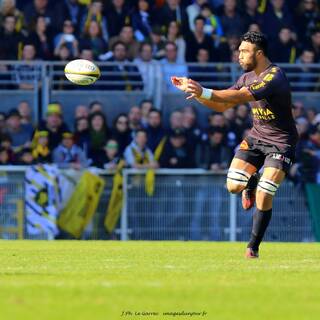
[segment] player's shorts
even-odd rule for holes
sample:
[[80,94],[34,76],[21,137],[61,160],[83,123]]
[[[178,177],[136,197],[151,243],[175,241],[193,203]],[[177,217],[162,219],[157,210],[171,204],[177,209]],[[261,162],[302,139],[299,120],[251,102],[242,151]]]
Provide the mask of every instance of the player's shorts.
[[243,160],[251,164],[256,167],[258,172],[262,166],[275,168],[283,170],[287,174],[294,160],[295,154],[295,146],[288,145],[278,146],[264,142],[258,139],[253,138],[248,135],[242,142],[238,151],[236,152],[235,157],[236,158]]

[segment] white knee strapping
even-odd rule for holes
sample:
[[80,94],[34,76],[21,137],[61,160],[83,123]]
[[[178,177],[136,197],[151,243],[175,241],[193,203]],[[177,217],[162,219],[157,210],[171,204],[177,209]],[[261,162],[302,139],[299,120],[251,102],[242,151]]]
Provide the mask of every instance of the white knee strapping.
[[227,180],[232,183],[244,186],[246,186],[251,176],[250,174],[243,170],[237,169],[229,169],[227,176]]
[[269,194],[273,196],[274,196],[276,192],[280,185],[270,180],[263,178],[261,178],[258,184],[257,191],[261,191]]

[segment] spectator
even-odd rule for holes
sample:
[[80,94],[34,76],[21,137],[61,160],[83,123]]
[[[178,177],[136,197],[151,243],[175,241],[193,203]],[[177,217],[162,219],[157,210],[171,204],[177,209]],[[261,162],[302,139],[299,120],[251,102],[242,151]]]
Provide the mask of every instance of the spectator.
[[36,163],[51,163],[51,152],[49,148],[49,132],[47,131],[38,131],[33,140],[32,147],[32,156]]
[[62,0],[62,2],[59,2],[56,7],[58,16],[64,21],[67,20],[71,21],[72,23],[75,27],[76,34],[79,34],[79,28],[78,23],[82,18],[85,13],[86,9],[86,7],[85,6],[80,4],[78,0]]
[[[78,105],[75,109],[75,119],[82,118],[88,118],[89,116],[89,110],[87,106],[85,105]],[[101,110],[94,110],[97,111],[103,111]]]
[[293,90],[298,91],[315,91],[316,85],[315,87],[315,82],[316,82],[319,76],[317,69],[313,68],[307,65],[314,63],[315,56],[314,52],[310,49],[306,48],[302,52],[297,62],[301,64],[299,66],[296,71],[298,75],[294,77],[294,85],[292,85]]
[[161,113],[159,110],[155,109],[151,109],[148,115],[148,123],[146,129],[147,134],[148,146],[151,150],[154,153],[156,149],[164,137],[165,136],[165,132],[162,126],[162,118]]
[[200,14],[202,5],[206,4],[209,2],[206,0],[196,0],[186,8],[186,11],[188,16],[189,28],[191,31],[195,31],[195,18]]
[[33,129],[28,126],[21,123],[21,117],[17,109],[14,109],[10,110],[7,116],[6,123],[6,131],[5,131],[10,137],[12,142],[12,146],[14,151],[17,152],[23,148],[29,146],[31,142],[33,131]]
[[106,44],[109,40],[109,38],[108,25],[107,20],[103,13],[103,1],[101,0],[94,0],[89,4],[87,12],[83,17],[83,19],[81,23],[81,30],[84,35],[87,35],[93,32],[91,31],[90,33],[90,29],[92,26],[92,22],[96,23],[95,27],[99,30],[99,37],[100,35]]
[[11,164],[10,161],[10,159],[8,151],[6,148],[0,146],[0,165],[7,165]]
[[202,132],[200,128],[197,123],[197,116],[195,108],[192,106],[187,106],[183,108],[182,119],[182,124],[187,141],[187,143],[191,152],[190,157],[195,154],[196,150],[198,144],[202,143],[203,135],[202,137]]
[[37,130],[38,131],[48,131],[49,133],[49,148],[51,151],[55,149],[61,142],[62,140],[62,136],[63,132],[68,132],[69,130],[67,126],[63,121],[61,107],[61,105],[57,103],[50,103],[47,108],[46,119],[40,122],[39,126]]
[[128,117],[126,114],[122,113],[115,118],[113,125],[112,132],[112,137],[117,141],[118,145],[118,152],[121,157],[125,149],[131,142],[132,141],[131,134],[128,123],[129,123]]
[[240,105],[239,105],[236,110],[235,125],[235,130],[237,137],[239,137],[240,140],[245,130],[252,127],[252,121],[250,116],[250,112],[248,106],[244,104]]
[[131,17],[130,16],[129,11],[125,4],[125,0],[112,0],[112,5],[107,8],[106,13],[107,20],[108,26],[109,37],[117,36],[120,32],[123,26],[128,25],[129,25],[131,21]]
[[297,48],[292,31],[289,27],[283,26],[285,27],[282,27],[278,35],[278,37],[275,41],[271,42],[270,51],[270,58],[273,62],[286,63],[294,63],[296,60],[296,56]]
[[197,53],[197,63],[198,64],[194,65],[193,64],[188,67],[189,71],[190,78],[191,78],[196,81],[201,83],[204,86],[210,86],[208,87],[212,86],[207,84],[216,80],[214,76],[212,75],[217,73],[217,68],[214,66],[209,65],[210,56],[210,52],[206,49],[204,48],[200,48]]
[[57,56],[60,49],[62,45],[66,45],[74,58],[79,56],[79,43],[74,33],[75,31],[74,27],[71,21],[72,20],[65,20],[63,23],[63,28],[62,33],[59,33],[54,39],[54,55],[56,55]]
[[19,89],[26,90],[30,90],[35,89],[38,85],[41,78],[41,66],[35,64],[36,52],[35,48],[33,44],[25,44],[23,48],[22,57],[24,64],[16,65],[14,67],[13,74],[13,78],[16,84],[18,85]]
[[208,4],[203,4],[201,7],[201,16],[205,17],[205,21],[204,32],[208,35],[213,37],[213,38],[216,42],[220,40],[220,38],[224,35],[220,19],[217,15],[214,14],[211,8]]
[[128,91],[137,90],[141,90],[143,86],[143,82],[139,70],[136,65],[130,64],[127,58],[127,46],[121,41],[114,43],[112,50],[112,57],[107,60],[109,62],[116,62],[113,64],[100,69],[106,75],[100,78],[112,82],[118,82],[115,84],[110,84],[103,86],[108,90],[124,90]]
[[175,76],[179,76],[184,77],[188,76],[188,72],[187,67],[185,64],[179,64],[177,61],[177,48],[176,44],[172,42],[168,42],[165,47],[166,53],[166,57],[167,58],[161,59],[165,93],[166,92],[173,92],[177,93],[178,92],[176,88],[172,85],[171,81],[171,77],[175,75]]
[[158,24],[164,28],[168,26],[171,21],[177,21],[177,23],[181,26],[181,30],[183,34],[187,34],[189,31],[189,23],[187,14],[184,8],[180,3],[182,1],[178,0],[166,0],[165,4],[158,10],[154,13],[155,20],[156,24]]
[[134,60],[134,62],[137,66],[142,77],[144,86],[144,90],[148,98],[155,97],[157,93],[156,86],[157,88],[157,83],[162,81],[161,75],[161,70],[159,62],[152,58],[152,47],[150,43],[145,42],[140,44],[140,48],[139,57]]
[[6,116],[4,112],[0,112],[0,138],[2,134],[3,133],[5,128],[5,124]]
[[52,59],[53,54],[52,56],[53,49],[51,44],[52,42],[52,37],[49,30],[47,28],[46,20],[44,16],[38,16],[35,21],[35,24],[32,32],[29,37],[29,41],[34,44],[37,54],[37,58],[44,60],[48,60]]
[[271,4],[263,16],[262,23],[262,30],[268,37],[270,41],[276,39],[279,33],[282,26],[286,25],[292,30],[294,30],[292,15],[290,13],[285,7],[285,0],[270,0]]
[[2,29],[0,33],[0,40],[1,44],[0,51],[0,60],[15,60],[19,58],[19,49],[25,40],[25,38],[21,32],[16,31],[16,17],[12,15],[8,15],[3,18]]
[[26,101],[22,101],[18,103],[18,108],[17,108],[20,115],[20,120],[22,125],[23,124],[29,126],[30,130],[34,129],[33,128],[32,121],[32,111],[28,102]]
[[77,117],[75,123],[75,129],[74,140],[77,145],[83,150],[87,156],[89,151],[90,139],[89,124],[88,117]]
[[84,59],[87,60],[92,61],[94,60],[94,56],[93,52],[91,48],[82,48],[80,54],[80,59]]
[[24,13],[26,25],[30,27],[35,19],[36,19],[36,17],[40,15],[45,17],[47,24],[48,27],[51,27],[58,31],[60,24],[61,26],[61,22],[54,9],[54,8],[50,7],[49,4],[49,0],[33,0],[33,2],[28,3],[24,8]]
[[208,132],[209,139],[207,144],[203,146],[203,149],[201,153],[202,157],[200,162],[204,168],[213,171],[218,172],[222,170],[226,170],[230,164],[232,158],[232,154],[231,149],[224,144],[225,138],[225,130],[219,127],[211,127]]
[[10,16],[14,16],[16,21],[15,25],[15,29],[17,32],[24,31],[25,27],[25,21],[23,13],[16,7],[16,1],[14,0],[2,0],[0,6],[0,25],[2,25],[5,18],[5,17]]
[[183,113],[179,110],[175,110],[170,114],[169,125],[169,133],[170,131],[174,131],[177,129],[181,130],[182,128],[183,130]]
[[15,162],[15,153],[13,152],[12,145],[12,140],[9,134],[2,133],[0,137],[0,147],[5,149],[6,150],[9,157],[9,162],[10,164],[14,164]]
[[245,0],[244,16],[245,26],[246,29],[249,29],[249,26],[253,24],[261,25],[262,21],[262,17],[261,13],[258,12],[258,4],[259,6],[258,0]]
[[31,165],[35,164],[35,160],[33,157],[32,153],[32,149],[29,147],[25,147],[18,153],[17,157],[18,159],[17,164],[22,165]]
[[139,107],[141,111],[141,122],[140,120],[142,127],[144,127],[145,128],[148,124],[148,118],[150,110],[154,107],[153,104],[152,100],[147,99],[140,101]]
[[103,53],[104,53],[107,47],[107,43],[105,41],[102,37],[102,34],[100,26],[97,21],[91,20],[93,21],[90,21],[88,29],[85,31],[82,39],[80,39],[80,46],[83,47],[89,47],[93,50],[94,59],[98,59],[99,56]]
[[104,154],[103,152],[97,161],[98,162],[93,163],[92,165],[97,167],[103,169],[113,170],[116,169],[120,159],[118,156],[118,145],[117,141],[113,139],[109,139],[106,144],[104,148]]
[[128,115],[129,123],[129,127],[133,134],[134,135],[136,131],[142,128],[142,121],[141,123],[142,118],[142,114],[141,109],[137,106],[133,106],[130,110]]
[[226,36],[234,35],[239,36],[243,34],[246,30],[245,22],[242,16],[238,13],[236,0],[224,0],[223,13],[221,17],[221,22],[223,31]]
[[103,148],[110,136],[110,131],[108,127],[107,122],[105,115],[101,112],[97,111],[89,115],[89,129],[90,143],[89,150],[88,154],[90,159],[95,163],[103,151]]
[[64,62],[64,65],[54,65],[53,67],[54,71],[53,78],[53,88],[56,90],[70,90],[74,88],[74,85],[70,82],[66,81],[66,78],[64,72],[64,68],[67,63],[71,60],[73,59],[71,52],[68,47],[67,44],[63,44],[59,47],[58,52],[56,51],[54,56],[57,61]]
[[103,104],[99,101],[92,101],[89,105],[89,114],[92,114],[96,112],[100,112],[103,113]]
[[314,29],[319,26],[320,21],[320,17],[319,8],[316,0],[301,0],[298,8],[294,17],[294,24],[296,27],[298,37],[302,42],[305,37],[309,37]]
[[142,169],[157,168],[158,164],[154,159],[153,155],[151,151],[147,146],[147,134],[145,130],[139,129],[136,133],[134,139],[131,143],[125,150],[124,155],[125,161],[128,166],[132,168]]
[[151,32],[152,51],[154,59],[160,60],[165,57],[165,47],[166,43],[164,37],[163,38],[161,27],[157,25],[154,25]]
[[149,10],[149,2],[145,0],[138,0],[138,3],[137,8],[134,12],[132,16],[132,24],[134,31],[135,38],[140,42],[146,41],[150,36],[151,28],[152,28]]
[[[314,61],[315,63],[319,63],[320,61],[320,29],[316,29],[312,32],[311,37],[311,41],[310,46],[312,49],[315,55]],[[320,20],[319,22],[319,27],[320,25]]]
[[193,160],[192,151],[188,149],[187,139],[184,130],[178,129],[172,131],[169,137],[169,141],[165,145],[164,149],[159,161],[160,163],[160,167],[165,168],[194,168],[195,164]]
[[62,169],[66,169],[70,168],[78,170],[82,169],[88,166],[88,161],[83,151],[74,143],[73,136],[71,132],[64,132],[62,136],[62,141],[59,145],[53,152],[53,162],[58,165],[58,167]]
[[306,116],[308,121],[311,126],[315,126],[319,124],[319,117],[317,117],[317,109],[312,107],[306,109]]
[[180,32],[180,28],[177,22],[172,20],[169,24],[166,39],[171,42],[175,43],[177,47],[177,62],[181,63],[185,62],[186,52],[186,43],[182,36]]
[[205,22],[205,18],[201,16],[197,16],[195,19],[195,31],[190,34],[187,38],[188,48],[187,46],[186,59],[189,62],[195,62],[197,59],[197,54],[199,49],[205,49],[209,52],[210,60],[212,61],[214,56],[213,47],[213,40],[209,35],[205,34],[204,30]]
[[109,44],[109,49],[113,50],[112,49],[115,43],[117,43],[122,42],[126,47],[126,58],[131,61],[138,56],[139,50],[139,44],[134,38],[134,34],[132,26],[127,25],[122,28],[120,33],[119,36],[115,36],[110,39]]
[[303,117],[305,113],[305,111],[303,103],[300,101],[295,101],[292,106],[292,114],[294,119],[296,119],[300,117]]

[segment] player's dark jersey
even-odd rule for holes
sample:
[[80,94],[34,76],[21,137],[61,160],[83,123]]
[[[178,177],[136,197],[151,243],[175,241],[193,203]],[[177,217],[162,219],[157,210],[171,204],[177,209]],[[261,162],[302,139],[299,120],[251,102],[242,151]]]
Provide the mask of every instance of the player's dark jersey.
[[250,132],[250,136],[264,142],[282,146],[287,145],[295,146],[298,136],[291,110],[292,106],[290,85],[283,71],[278,66],[271,64],[267,69],[258,76],[253,71],[243,74],[233,86],[232,89],[240,89],[246,86],[252,94],[256,101],[249,102],[252,109],[253,121],[253,127]]

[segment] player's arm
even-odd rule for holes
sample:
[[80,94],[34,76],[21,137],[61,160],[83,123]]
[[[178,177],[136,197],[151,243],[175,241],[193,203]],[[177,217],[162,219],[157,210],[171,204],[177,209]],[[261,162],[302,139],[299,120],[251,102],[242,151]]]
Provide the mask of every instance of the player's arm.
[[239,90],[234,89],[218,90],[213,90],[204,88],[197,82],[191,79],[186,78],[172,77],[172,83],[179,89],[187,93],[190,93],[190,96],[186,99],[195,98],[200,102],[208,107],[218,111],[222,112],[238,104],[244,103],[255,100],[251,93],[248,89],[244,87]]
[[232,103],[220,102],[216,102],[212,100],[208,100],[201,98],[196,98],[196,100],[200,102],[202,104],[208,107],[209,108],[219,112],[223,112],[228,109],[233,107],[237,104]]

